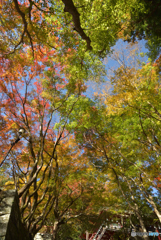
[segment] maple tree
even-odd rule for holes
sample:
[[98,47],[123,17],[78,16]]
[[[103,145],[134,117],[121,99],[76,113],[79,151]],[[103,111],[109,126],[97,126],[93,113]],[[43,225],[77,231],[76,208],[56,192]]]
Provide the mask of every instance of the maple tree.
[[131,36],[135,38],[137,36],[140,38],[146,38],[144,37],[151,39],[152,41],[154,37],[161,37],[160,20],[160,1],[147,1],[144,0],[140,1],[140,6],[137,7],[139,8],[135,10],[134,6],[131,11],[131,20],[132,20],[130,24],[131,30]]
[[[63,59],[64,63],[63,68],[55,57],[59,58],[59,54],[53,57],[53,50],[48,49],[47,56],[39,51],[35,51],[34,62],[31,56],[31,50],[28,51],[28,55],[22,52],[13,58],[1,59],[1,80],[0,84],[1,92],[0,115],[2,128],[1,129],[1,155],[0,159],[1,165],[1,177],[5,177],[1,183],[1,188],[4,190],[16,188],[20,201],[20,207],[22,220],[28,229],[32,237],[42,228],[46,225],[51,226],[53,237],[55,239],[61,225],[66,224],[73,219],[77,219],[83,214],[84,218],[98,207],[92,207],[103,187],[101,182],[97,184],[94,179],[99,177],[87,159],[83,157],[83,153],[76,144],[72,134],[67,127],[70,114],[74,111],[76,104],[80,105],[85,97],[81,94],[87,89],[83,81],[86,75],[81,72],[78,80],[76,76],[71,76],[68,65],[65,66],[66,58]],[[25,132],[17,143],[13,147],[5,161],[3,160],[8,150],[16,138],[19,128],[24,128]],[[72,51],[70,51],[69,58],[73,55]],[[95,196],[93,200],[93,193]]]
[[[85,82],[88,78],[100,80],[100,76],[105,74],[104,68],[97,57],[93,58],[92,54],[73,47],[73,41],[78,41],[76,34],[70,31],[71,25],[66,33],[60,31],[62,24],[53,17],[46,14],[50,7],[41,5],[31,2],[6,1],[1,7],[2,19],[2,23],[1,28],[3,37],[1,40],[1,83],[0,81],[1,94],[0,115],[2,128],[1,129],[1,179],[3,176],[3,181],[1,181],[1,189],[7,189],[16,188],[20,199],[20,205],[22,220],[28,229],[32,237],[45,225],[50,226],[52,221],[52,230],[53,238],[55,238],[61,225],[66,224],[72,219],[77,219],[84,213],[89,204],[93,201],[91,197],[94,191],[97,197],[99,191],[96,192],[91,174],[92,170],[88,173],[91,168],[87,162],[85,164],[80,150],[76,148],[73,154],[74,145],[70,133],[66,128],[69,116],[74,109],[76,102],[80,101],[82,92],[86,90]],[[23,127],[26,131],[19,142],[13,147],[7,159],[3,160],[12,142],[14,142],[19,128]],[[32,14],[29,13],[32,7]],[[43,6],[47,9],[42,10]]]
[[[24,49],[28,46],[32,47],[33,55],[37,45],[40,49],[46,46],[56,49],[63,56],[64,51],[71,48],[76,48],[80,58],[84,58],[84,56],[87,52],[104,57],[109,53],[111,48],[121,36],[126,40],[132,39],[136,41],[136,37],[149,39],[153,42],[154,38],[160,37],[160,4],[159,0],[157,1],[119,1],[107,0],[109,1],[97,0],[82,1],[70,0],[55,1],[49,0],[36,1],[30,0],[23,0],[19,1],[16,0],[12,1],[1,1],[1,26],[2,38],[0,44],[1,48],[1,52],[3,56],[13,53],[17,50]],[[59,47],[57,44],[59,40]]]
[[[150,63],[137,69],[128,67],[124,63],[115,71],[115,75],[110,79],[114,87],[111,95],[105,93],[103,98],[93,101],[83,95],[87,88],[86,80],[94,80],[100,82],[105,74],[104,66],[101,60],[109,53],[119,38],[130,41],[135,41],[137,37],[148,39],[149,55],[153,60],[158,56],[160,49],[159,41],[160,31],[159,1],[115,1],[111,0],[107,1],[98,0],[86,1],[67,0],[55,1],[10,0],[0,2],[1,26],[0,50],[1,54],[0,65],[1,76],[0,89],[0,112],[1,140],[0,149],[2,153],[0,159],[2,166],[0,170],[2,180],[0,185],[6,189],[15,187],[18,192],[23,220],[33,237],[46,224],[54,223],[52,229],[54,238],[58,236],[63,238],[63,226],[72,225],[75,229],[75,223],[71,219],[81,220],[82,216],[97,210],[104,204],[102,200],[98,202],[98,197],[103,191],[103,184],[109,174],[109,187],[116,186],[110,197],[118,203],[114,195],[122,193],[124,198],[118,198],[121,203],[120,211],[131,209],[139,219],[143,231],[145,231],[145,221],[141,215],[141,209],[146,204],[146,211],[151,209],[147,203],[153,208],[156,215],[160,220],[159,203],[153,192],[154,187],[159,197],[160,187],[160,132],[160,57],[155,64]],[[27,130],[19,142],[12,149],[8,158],[3,162],[6,153],[15,139],[20,126]],[[145,204],[140,203],[139,194],[143,196]],[[105,204],[112,204],[109,198]],[[127,199],[124,206],[123,199]]]
[[[143,63],[139,60],[134,62],[133,68],[131,63],[133,58],[128,56],[131,61],[127,62],[131,65],[129,66],[123,60],[118,55],[118,61],[121,65],[116,69],[111,77],[112,90],[103,92],[99,101],[99,97],[93,102],[90,100],[86,101],[86,108],[77,108],[78,112],[71,114],[70,118],[72,123],[75,127],[76,131],[75,135],[78,142],[86,151],[88,157],[94,166],[106,176],[108,193],[110,188],[114,189],[109,199],[113,200],[113,206],[109,206],[112,209],[119,205],[120,212],[124,212],[125,210],[132,211],[134,223],[138,219],[143,232],[146,232],[146,227],[148,220],[147,216],[148,212],[155,216],[156,221],[161,222],[160,203],[160,156],[160,59],[154,63]],[[131,52],[136,56],[136,51]],[[118,196],[121,193],[123,198]],[[144,239],[149,239],[146,235]],[[117,194],[118,198],[113,196]]]
[[119,184],[123,181],[128,186],[132,199],[136,201],[136,197],[133,193],[135,188],[151,206],[159,220],[161,222],[159,207],[160,201],[153,192],[153,189],[160,193],[160,189],[155,181],[156,177],[160,175],[160,159],[159,155],[160,149],[160,133],[159,129],[160,123],[160,107],[159,103],[160,93],[160,74],[159,69],[149,62],[139,70],[132,68],[122,66],[115,71],[115,75],[111,79],[114,86],[113,95],[107,97],[105,101],[108,107],[107,110],[107,114],[112,116],[112,129],[113,127],[112,137],[116,134],[117,144],[113,144],[114,157],[111,160],[115,162],[116,166],[115,170],[115,174]]

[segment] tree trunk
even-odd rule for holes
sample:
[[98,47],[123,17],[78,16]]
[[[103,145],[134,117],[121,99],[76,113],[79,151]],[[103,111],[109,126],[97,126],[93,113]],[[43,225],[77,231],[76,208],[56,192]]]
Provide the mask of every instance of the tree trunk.
[[56,237],[59,225],[58,226],[58,221],[55,221],[54,224],[52,236],[52,240],[56,240]]

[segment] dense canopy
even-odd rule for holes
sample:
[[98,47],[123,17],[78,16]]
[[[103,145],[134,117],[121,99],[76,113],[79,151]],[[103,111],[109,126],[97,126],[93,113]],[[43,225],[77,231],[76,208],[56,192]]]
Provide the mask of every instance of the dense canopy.
[[[123,226],[125,234],[119,235],[120,239],[129,239],[126,228],[132,228],[136,229],[136,225],[140,225],[141,231],[146,233],[148,224],[155,225],[158,230],[161,223],[160,201],[161,191],[161,160],[160,156],[161,146],[161,81],[160,50],[161,42],[160,1],[132,0],[64,0],[60,1],[44,0],[2,0],[0,4],[0,138],[0,186],[1,190],[16,189],[18,193],[22,220],[32,237],[39,231],[52,233],[54,239],[63,240],[68,237],[74,240],[78,239],[86,230],[93,232],[96,225],[101,224],[103,220],[98,220],[99,213],[106,210],[108,215],[129,213],[129,218]],[[135,43],[141,39],[145,39],[146,43],[149,59],[143,63],[144,53],[140,53]],[[91,99],[86,92],[89,82],[91,86],[95,81],[100,87],[103,82],[104,90],[95,92]],[[110,57],[115,60],[115,70],[106,77],[105,57]],[[128,42],[129,52],[113,48],[119,38]],[[18,135],[20,127],[24,129],[25,133]],[[144,239],[149,240],[148,236],[144,235]]]

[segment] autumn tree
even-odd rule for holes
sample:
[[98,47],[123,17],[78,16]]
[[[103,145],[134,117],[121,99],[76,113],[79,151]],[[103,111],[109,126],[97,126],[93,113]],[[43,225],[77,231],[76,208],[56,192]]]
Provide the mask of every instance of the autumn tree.
[[[135,61],[135,65],[130,65],[133,58],[131,55],[130,61],[126,62],[119,58],[120,67],[115,69],[111,79],[112,89],[103,93],[100,99],[96,98],[95,103],[90,100],[86,103],[86,109],[79,109],[77,115],[71,114],[71,121],[75,122],[77,131],[76,138],[80,144],[84,147],[88,157],[94,166],[107,177],[107,183],[109,186],[114,182],[126,203],[126,208],[122,202],[122,199],[119,198],[120,210],[127,209],[132,212],[137,218],[141,227],[143,232],[146,232],[146,216],[148,211],[150,212],[154,211],[157,221],[160,222],[160,189],[159,185],[160,173],[160,66],[160,62],[153,63],[149,62],[147,64]],[[136,56],[136,51],[133,51],[134,56]],[[76,115],[78,124],[76,124]],[[118,200],[115,199],[117,205]],[[113,194],[118,193],[114,191]]]
[[[1,156],[1,167],[0,172],[3,177],[2,185],[6,189],[15,187],[19,195],[23,220],[33,237],[46,222],[54,221],[53,236],[61,234],[60,227],[84,211],[94,208],[97,198],[91,197],[93,192],[97,197],[100,191],[95,191],[96,187],[102,191],[102,185],[107,174],[112,174],[111,182],[116,181],[129,206],[140,219],[144,231],[145,229],[139,209],[138,191],[154,210],[160,220],[160,213],[158,209],[159,201],[155,197],[153,191],[155,187],[159,193],[160,141],[160,135],[159,131],[160,123],[160,90],[160,72],[159,59],[155,66],[151,63],[138,69],[121,64],[111,79],[114,88],[111,95],[105,93],[103,97],[104,101],[98,99],[94,101],[82,95],[86,88],[86,80],[94,80],[100,82],[105,73],[103,64],[100,59],[106,56],[119,38],[130,41],[135,41],[136,37],[149,39],[149,49],[157,49],[151,58],[155,59],[159,52],[158,38],[160,34],[159,1],[111,1],[82,1],[65,0],[59,1],[37,1],[27,0],[23,1],[11,0],[0,2],[1,28],[0,48],[1,56],[0,62],[1,80],[0,84],[1,92],[0,96]],[[26,131],[21,140],[12,149],[8,158],[3,161],[6,153],[16,138],[17,132],[21,126]],[[132,185],[135,190],[134,195],[129,195],[132,191]],[[77,141],[76,146],[73,140],[73,135]],[[105,174],[100,178],[102,170]],[[72,161],[77,159],[76,164]],[[134,175],[133,169],[137,170]],[[90,204],[85,205],[89,200]]]
[[[12,0],[14,1],[1,1],[1,30],[2,36],[0,44],[1,46],[1,55],[6,56],[9,54],[15,53],[16,50],[25,49],[25,46],[30,46],[34,55],[35,47],[39,46],[40,49],[47,46],[58,50],[61,56],[63,56],[64,51],[71,47],[76,49],[81,63],[84,58],[85,53],[89,52],[100,57],[105,57],[111,50],[111,48],[119,38],[123,38],[125,40],[131,40],[135,41],[137,37],[148,39],[153,43],[153,40],[161,37],[160,20],[160,1],[147,1],[143,0],[139,1],[116,1],[110,0],[106,1],[98,0],[87,1],[83,0],[79,1],[74,0],[66,1],[67,0],[58,1],[47,0],[37,1],[27,0],[23,1]],[[56,44],[59,39],[59,46]]]
[[[112,127],[114,131],[112,135],[113,137],[116,133],[117,144],[113,144],[112,148],[114,156],[111,160],[116,164],[115,174],[118,182],[122,181],[127,184],[127,185],[134,201],[133,191],[136,187],[136,192],[140,192],[140,195],[144,198],[154,211],[159,221],[161,221],[159,208],[160,200],[155,195],[153,191],[160,192],[160,190],[156,182],[156,177],[160,175],[160,133],[159,129],[160,117],[159,93],[160,79],[160,73],[157,67],[150,63],[149,63],[138,70],[133,68],[122,66],[115,71],[115,75],[111,79],[114,87],[112,96],[107,96],[105,101],[107,106],[107,116],[111,115],[112,119]],[[122,194],[125,194],[122,189],[121,188]]]
[[[91,174],[92,170],[88,173],[88,169],[92,169],[87,162],[82,161],[81,154],[81,150],[76,147],[74,152],[74,146],[70,132],[66,127],[69,116],[74,109],[76,103],[80,101],[82,97],[82,93],[86,90],[85,82],[87,79],[99,81],[105,72],[100,60],[91,52],[86,51],[86,40],[84,43],[77,33],[71,30],[73,27],[71,18],[68,14],[64,14],[64,4],[50,2],[16,1],[5,1],[0,5],[1,17],[1,29],[2,37],[0,41],[1,49],[1,80],[0,84],[1,92],[1,105],[0,109],[1,133],[1,176],[3,176],[3,181],[1,181],[1,188],[5,189],[16,188],[20,199],[20,205],[22,218],[24,223],[33,237],[44,225],[51,225],[51,218],[54,226],[52,230],[55,237],[61,225],[66,224],[72,218],[76,218],[85,212],[86,208],[90,209],[87,203],[91,204],[93,191],[97,197],[99,191],[95,192],[94,182]],[[18,129],[22,127],[25,129],[25,133],[17,144],[13,146],[12,150],[6,160],[5,157],[7,152],[13,142],[15,141]],[[66,147],[60,147],[64,144]]]
[[[45,48],[34,53],[34,61],[31,56],[32,51],[28,48],[28,54],[21,52],[21,54],[11,58],[1,60],[1,80],[0,84],[1,92],[0,114],[1,118],[1,173],[5,178],[5,184],[1,181],[1,188],[5,190],[15,188],[18,193],[22,218],[32,237],[45,225],[53,225],[53,237],[55,238],[58,231],[61,225],[66,223],[72,218],[76,218],[85,213],[86,209],[93,203],[92,194],[98,195],[99,189],[96,193],[96,185],[94,179],[96,175],[92,168],[91,164],[84,160],[81,151],[78,146],[74,144],[74,140],[71,133],[66,127],[68,123],[70,114],[74,111],[76,104],[80,104],[82,98],[82,94],[86,88],[84,81],[87,76],[83,71],[73,77],[70,71],[72,67],[67,65],[67,57],[73,57],[72,49],[63,60],[64,65],[61,66],[59,60],[59,54],[53,57],[54,51]],[[22,127],[25,129],[25,134],[21,136],[21,140],[14,145],[8,157],[4,160],[6,154],[12,143],[15,141],[18,129]],[[101,183],[100,185],[100,191],[102,191]],[[48,53],[44,54],[45,50]]]

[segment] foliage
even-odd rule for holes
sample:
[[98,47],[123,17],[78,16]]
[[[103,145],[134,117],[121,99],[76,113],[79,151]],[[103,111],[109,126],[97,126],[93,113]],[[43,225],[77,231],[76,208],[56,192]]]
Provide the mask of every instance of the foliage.
[[[111,79],[113,86],[112,95],[105,94],[105,104],[107,107],[105,113],[107,117],[107,124],[110,120],[111,126],[108,130],[108,134],[111,134],[114,139],[116,139],[110,147],[110,149],[107,148],[106,152],[109,163],[112,167],[116,176],[117,181],[121,187],[121,190],[124,196],[129,202],[132,195],[132,202],[137,202],[140,197],[146,200],[148,204],[154,211],[161,222],[160,214],[157,210],[161,201],[154,196],[161,191],[156,181],[156,177],[160,176],[160,113],[161,109],[160,102],[160,72],[158,67],[150,63],[137,70],[136,68],[120,66],[116,71],[114,75]],[[140,203],[137,203],[140,209],[141,208]],[[125,191],[124,187],[129,188]],[[130,202],[130,208],[133,208],[131,204]],[[154,195],[154,189],[156,190]]]
[[52,219],[52,225],[53,237],[57,234],[59,227],[69,221],[72,217],[77,218],[82,214],[88,215],[95,210],[91,207],[94,203],[92,197],[94,193],[96,197],[99,193],[98,188],[101,192],[103,187],[101,182],[95,185],[95,178],[99,179],[99,175],[95,171],[87,159],[83,158],[83,153],[75,143],[74,137],[66,127],[70,115],[74,109],[77,102],[81,99],[81,95],[85,88],[85,84],[80,84],[68,75],[67,67],[61,67],[60,62],[53,61],[53,51],[48,51],[47,57],[37,51],[33,62],[29,51],[28,57],[24,52],[12,59],[2,59],[1,64],[1,102],[0,104],[2,124],[1,133],[1,162],[2,162],[11,143],[15,141],[19,128],[23,127],[26,131],[19,142],[13,147],[11,153],[2,166],[1,171],[1,176],[5,176],[5,184],[1,181],[1,188],[4,190],[14,188],[18,191],[22,218],[32,236],[34,236],[45,224],[50,224]]
[[[153,63],[128,66],[123,61],[110,79],[113,87],[110,93],[106,92],[92,100],[83,95],[87,87],[85,83],[89,80],[101,83],[106,73],[102,60],[111,50],[119,38],[129,41],[144,38],[148,40],[149,55],[153,61],[158,57],[160,50],[160,8],[159,1],[129,0],[123,1],[73,0],[52,1],[12,0],[0,2],[1,27],[0,49],[1,53],[0,66],[1,77],[0,88],[0,146],[1,154],[0,159],[2,166],[0,170],[1,180],[1,188],[5,189],[16,188],[20,199],[21,214],[24,222],[33,237],[42,228],[49,227],[55,238],[63,238],[69,235],[74,238],[85,228],[84,224],[97,213],[99,209],[107,205],[114,213],[116,207],[121,214],[125,210],[133,212],[132,223],[138,218],[143,230],[145,230],[145,214],[153,208],[156,216],[160,219],[159,205],[160,183],[160,101],[160,57]],[[17,137],[19,127],[25,128],[25,133],[12,149],[8,158],[3,162],[7,152]],[[105,188],[109,191],[108,195],[104,192]],[[70,226],[74,230],[68,231]]]
[[149,39],[146,44],[146,48],[148,49],[148,53],[147,54],[149,58],[153,61],[154,61],[160,56],[161,48],[161,38],[157,36],[155,37],[154,35],[153,39]]
[[143,1],[139,1],[139,4],[137,10],[136,8],[132,8],[131,11],[131,26],[133,29],[133,31],[131,33],[132,37],[136,38],[134,37],[138,36],[140,38],[144,37],[149,38],[152,40],[157,37],[161,38],[160,19],[160,9],[161,11],[160,5],[160,1],[156,1],[150,0],[152,1],[141,0]]
[[19,1],[16,0],[12,1],[3,1],[1,5],[1,29],[2,37],[0,42],[2,55],[6,57],[10,54],[15,53],[16,49],[26,51],[30,45],[33,55],[37,46],[41,51],[45,47],[54,49],[59,53],[60,59],[69,52],[75,50],[77,55],[72,62],[80,66],[84,63],[89,64],[89,58],[94,61],[94,56],[104,57],[111,51],[111,47],[115,44],[119,37],[125,40],[131,40],[135,41],[137,37],[149,39],[152,41],[160,36],[160,1],[147,1],[143,0],[139,1],[132,1],[128,0],[124,1],[117,0],[117,1],[110,0],[106,1],[90,0],[83,0],[79,1],[75,0],[69,0],[55,1],[51,0],[33,1],[29,0]]
[[[143,231],[146,231],[146,226],[151,222],[149,213],[153,214],[152,209],[155,214],[156,223],[161,221],[159,208],[160,204],[160,189],[159,185],[160,175],[160,126],[160,114],[161,110],[160,87],[160,62],[152,63],[150,62],[146,64],[138,61],[138,64],[128,66],[125,62],[121,62],[118,56],[118,60],[121,64],[119,68],[115,70],[111,79],[112,88],[110,92],[104,91],[102,95],[98,96],[96,101],[96,105],[90,100],[86,101],[86,107],[81,109],[77,108],[79,112],[73,112],[70,117],[71,122],[75,122],[77,118],[78,123],[75,127],[77,141],[84,149],[85,153],[91,162],[106,178],[107,193],[102,193],[107,201],[107,205],[111,211],[123,213],[125,210],[132,213],[131,224],[136,225],[138,221]],[[136,55],[134,50],[132,53]]]

